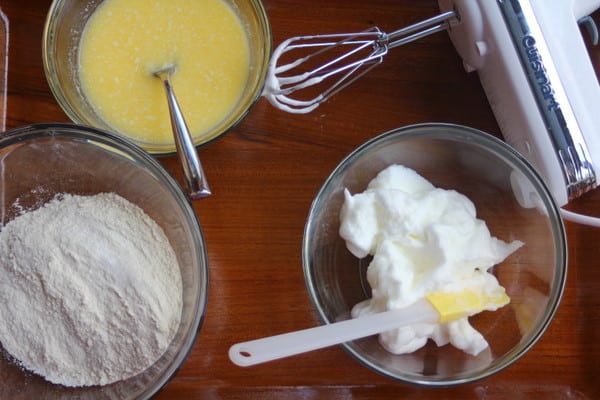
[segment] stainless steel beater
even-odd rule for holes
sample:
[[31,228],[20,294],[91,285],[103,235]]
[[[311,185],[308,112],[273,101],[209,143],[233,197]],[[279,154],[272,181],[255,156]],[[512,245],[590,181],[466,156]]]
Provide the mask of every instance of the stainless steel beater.
[[[290,113],[308,113],[332,96],[365,74],[381,62],[389,50],[399,46],[447,29],[451,20],[460,16],[454,11],[447,11],[439,15],[387,34],[376,27],[357,33],[348,33],[300,36],[290,38],[281,43],[274,51],[270,63],[263,95],[275,106]],[[292,53],[296,51],[311,53],[296,58]],[[327,79],[332,79],[333,83],[319,90]],[[305,98],[300,97],[299,91],[304,91]],[[312,87],[313,91],[304,90]]]

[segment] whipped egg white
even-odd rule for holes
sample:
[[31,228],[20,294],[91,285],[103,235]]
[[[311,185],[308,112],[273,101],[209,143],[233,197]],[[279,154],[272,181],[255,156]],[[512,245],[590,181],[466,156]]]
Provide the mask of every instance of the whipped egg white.
[[[475,206],[467,197],[455,191],[437,188],[412,169],[399,165],[391,165],[379,173],[369,184],[364,192],[353,195],[346,189],[340,216],[341,223],[339,232],[350,252],[358,258],[373,256],[367,271],[367,278],[372,290],[372,297],[354,306],[352,317],[405,307],[435,292],[454,292],[466,289],[487,293],[504,290],[488,270],[503,260],[524,244],[517,240],[507,243],[491,235],[485,222],[477,218]],[[450,344],[470,354],[476,355],[488,346],[487,342],[465,317],[445,323],[426,323],[414,324],[380,334],[379,341],[385,349],[396,354],[413,352],[422,347],[431,339],[439,346]]]

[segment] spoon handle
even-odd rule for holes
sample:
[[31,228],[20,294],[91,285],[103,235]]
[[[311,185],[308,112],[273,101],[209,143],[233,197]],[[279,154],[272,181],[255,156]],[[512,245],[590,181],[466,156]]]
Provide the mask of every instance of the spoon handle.
[[182,165],[185,184],[189,195],[192,200],[203,198],[211,195],[211,191],[206,180],[196,149],[194,145],[182,112],[174,93],[167,75],[163,79],[165,89],[168,101],[171,123],[178,155]]
[[6,103],[7,95],[6,91],[7,87],[8,61],[9,39],[9,20],[0,7],[0,132],[4,132],[6,125]]
[[229,350],[229,356],[232,362],[239,366],[249,366],[311,351],[365,337],[418,322],[436,322],[440,315],[429,301],[423,299],[405,308],[392,310],[306,329],[235,344]]

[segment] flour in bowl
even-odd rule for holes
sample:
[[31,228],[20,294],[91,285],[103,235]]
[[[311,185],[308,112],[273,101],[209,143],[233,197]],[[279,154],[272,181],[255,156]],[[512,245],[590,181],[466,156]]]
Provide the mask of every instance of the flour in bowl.
[[151,366],[166,351],[177,330],[182,310],[182,279],[175,254],[163,231],[142,209],[116,194],[104,193],[92,196],[64,195],[49,202],[39,209],[23,213],[2,227],[0,233],[0,343],[22,366],[51,382],[68,386],[104,385],[134,376]]

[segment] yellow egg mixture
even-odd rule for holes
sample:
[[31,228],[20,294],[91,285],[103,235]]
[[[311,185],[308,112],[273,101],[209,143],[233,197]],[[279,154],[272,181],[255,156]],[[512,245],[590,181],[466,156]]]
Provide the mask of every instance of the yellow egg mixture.
[[171,63],[177,65],[171,82],[193,137],[200,137],[227,116],[240,98],[248,76],[249,54],[248,40],[240,21],[230,6],[220,0],[106,0],[94,13],[86,26],[80,45],[79,65],[82,90],[99,115],[113,128],[139,141],[154,144],[172,144],[173,139],[164,87],[161,81],[152,72]]

